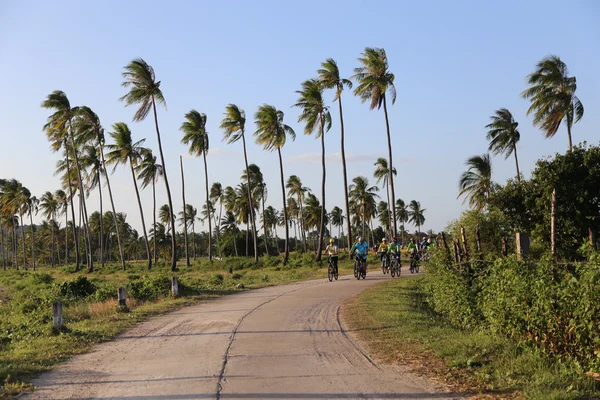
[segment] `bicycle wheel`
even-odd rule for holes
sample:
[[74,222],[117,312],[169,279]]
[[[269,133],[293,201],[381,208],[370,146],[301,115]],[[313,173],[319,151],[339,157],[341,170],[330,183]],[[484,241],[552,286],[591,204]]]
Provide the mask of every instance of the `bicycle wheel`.
[[391,272],[391,277],[394,278],[395,276],[395,267],[392,267]]
[[419,263],[416,263],[415,268],[416,273],[419,273]]
[[359,265],[358,267],[358,263],[355,259],[354,268],[354,277],[358,279],[358,271]]
[[330,282],[333,280],[334,273],[332,265],[330,264],[328,268],[328,278]]
[[334,278],[337,282],[338,278],[338,274],[337,270],[334,274]]

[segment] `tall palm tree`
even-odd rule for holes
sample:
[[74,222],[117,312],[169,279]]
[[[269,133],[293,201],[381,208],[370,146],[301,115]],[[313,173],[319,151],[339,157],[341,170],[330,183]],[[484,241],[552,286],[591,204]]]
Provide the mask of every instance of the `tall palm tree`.
[[[408,207],[402,199],[397,199],[395,204],[396,214],[399,223],[401,223],[401,227],[402,235],[404,235],[405,231],[405,223],[408,222],[409,218],[409,212]],[[404,240],[402,243],[404,244]]]
[[572,125],[580,120],[584,113],[584,108],[581,102],[575,94],[577,87],[576,78],[569,76],[568,66],[557,56],[551,55],[544,58],[538,63],[534,72],[528,76],[529,88],[522,92],[521,96],[532,101],[526,115],[534,114],[533,123],[544,131],[546,137],[551,138],[556,134],[563,120],[566,124],[569,143],[569,152],[572,148],[572,140],[571,133]]
[[[69,157],[69,146],[75,157],[75,164],[78,170],[78,163],[72,123],[74,116],[78,111],[78,107],[71,107],[68,99],[65,93],[57,90],[48,95],[46,99],[41,105],[44,108],[54,110],[53,114],[49,116],[44,128],[54,150],[58,151],[63,147],[65,151],[65,158],[67,171],[69,195],[69,199],[71,207],[72,219],[75,223],[75,212],[73,198]],[[75,224],[74,222],[73,228],[76,257],[75,261],[76,265],[75,271],[79,271],[80,267],[80,259],[79,240]],[[83,191],[82,183],[78,172],[78,186],[81,194]],[[91,259],[87,262],[90,269],[89,263]]]
[[391,227],[390,212],[388,203],[384,201],[380,201],[377,205],[377,213],[379,222],[381,226],[385,229],[386,235],[390,236]]
[[492,180],[492,167],[489,154],[471,156],[464,164],[469,168],[461,174],[459,181],[459,193],[457,198],[466,195],[465,202],[468,198],[470,206],[480,210],[485,207],[488,199],[494,188]]
[[[124,67],[125,71],[121,74],[125,79],[121,86],[131,88],[129,92],[120,98],[121,101],[125,101],[125,107],[139,103],[140,106],[134,115],[133,121],[141,121],[146,118],[152,107],[159,150],[167,195],[168,204],[172,214],[174,212],[164,156],[158,122],[156,107],[157,102],[166,106],[166,103],[160,88],[160,81],[156,81],[153,68],[142,59],[138,58],[131,61],[128,65]],[[171,270],[176,271],[176,236],[174,233],[171,237]],[[171,221],[171,230],[175,233],[175,222],[173,218]]]
[[[252,199],[254,200],[257,207],[259,202],[262,204],[263,213],[264,211],[266,198],[268,193],[262,172],[257,164],[250,164],[247,170],[244,171],[241,177],[241,181],[249,187]],[[268,244],[266,239],[267,235],[267,227],[264,227],[265,243],[264,242],[266,254],[268,254]],[[251,222],[256,220],[254,204],[250,208],[253,213],[253,218],[251,218]]]
[[510,111],[505,108],[496,110],[496,114],[490,117],[492,122],[485,127],[488,129],[487,138],[490,142],[489,149],[494,155],[503,154],[506,160],[512,154],[514,154],[515,159],[518,183],[520,180],[520,173],[516,146],[520,139],[520,133],[517,128],[519,124],[514,119]]
[[[382,183],[385,188],[386,192],[387,200],[386,204],[388,208],[386,215],[390,217],[392,214],[389,209],[390,205],[389,180],[389,169],[387,161],[385,158],[380,157],[374,164],[375,167],[374,176],[378,184]],[[396,168],[393,168],[393,176],[396,176],[397,174]],[[390,228],[391,226],[391,220],[390,222]],[[385,226],[389,226],[386,223]]]
[[[381,48],[369,48],[367,47],[358,60],[362,66],[355,68],[355,74],[353,77],[357,84],[354,94],[360,97],[363,103],[370,100],[370,109],[379,109],[383,106],[385,118],[388,144],[388,153],[389,181],[391,192],[390,204],[395,204],[395,194],[393,174],[392,149],[391,136],[387,108],[387,101],[386,92],[390,94],[393,105],[396,99],[396,92],[394,84],[395,77],[393,73],[389,72],[389,68],[387,56],[385,50]],[[397,230],[395,208],[392,207],[394,235]]]
[[332,209],[331,214],[331,221],[332,225],[338,228],[340,237],[344,235],[343,229],[343,225],[345,217],[344,217],[342,209],[337,206],[336,206]]
[[[17,225],[20,224],[21,228],[21,237],[24,269],[27,269],[27,262],[25,246],[25,240],[23,220],[24,207],[31,196],[30,191],[22,185],[20,181],[13,179],[3,180],[2,197],[3,209],[13,215],[18,214],[17,221]],[[15,259],[17,259],[16,254],[18,250],[15,244]],[[14,238],[16,244],[16,235]]]
[[[180,129],[184,134],[181,143],[189,145],[189,154],[197,156],[202,156],[204,163],[205,181],[206,199],[207,205],[210,201],[209,197],[209,187],[206,156],[209,149],[209,137],[206,128],[206,123],[207,119],[206,115],[195,110],[192,110],[185,115],[186,121],[182,123]],[[209,260],[212,260],[212,232],[211,215],[208,219],[209,234],[208,241],[209,239],[208,252]]]
[[257,126],[257,130],[254,134],[257,144],[262,145],[264,149],[270,151],[277,150],[280,167],[280,175],[285,226],[285,246],[283,264],[286,265],[289,257],[289,228],[287,210],[285,187],[283,164],[281,149],[285,144],[288,136],[294,141],[296,136],[294,129],[283,123],[284,113],[273,106],[264,104],[260,106],[255,115],[255,122]]
[[47,190],[42,196],[40,202],[40,207],[42,210],[44,217],[50,221],[51,225],[51,264],[53,268],[55,265],[55,233],[54,235],[55,229],[55,217],[59,207],[59,203],[53,193]]
[[289,197],[296,196],[299,207],[300,225],[300,230],[304,245],[304,251],[307,252],[306,232],[306,228],[304,218],[303,206],[305,194],[311,191],[311,189],[307,187],[303,186],[301,179],[296,175],[291,175],[288,179],[286,186],[289,192]]
[[184,226],[185,229],[191,229],[192,233],[192,256],[194,260],[196,257],[195,232],[195,221],[197,217],[197,209],[189,204],[185,204],[184,208],[179,214],[180,225]]
[[68,236],[69,226],[68,219],[70,199],[67,195],[63,189],[57,189],[54,195],[58,204],[58,210],[57,214],[65,215],[65,266],[68,266],[69,260],[69,245]]
[[[161,164],[157,162],[157,158],[150,149],[145,148],[141,150],[142,159],[136,167],[137,176],[141,183],[140,185],[142,190],[146,188],[150,185],[152,185],[153,206],[153,226],[156,226],[156,216],[157,212],[156,207],[156,193],[155,188],[159,178],[163,176],[163,169]],[[153,238],[153,255],[154,263],[157,264],[157,250],[156,235]]]
[[303,109],[297,122],[305,122],[305,128],[304,133],[309,136],[317,130],[316,137],[321,139],[321,148],[322,152],[321,156],[322,168],[322,191],[321,223],[319,227],[319,239],[316,260],[317,262],[321,260],[323,241],[323,234],[325,227],[325,193],[326,175],[325,152],[325,132],[330,130],[331,126],[331,116],[329,112],[329,107],[325,106],[323,95],[323,87],[319,81],[315,79],[309,79],[302,83],[302,89],[296,92],[299,96],[297,103],[293,106]]
[[[220,128],[225,131],[223,139],[230,144],[237,142],[240,138],[242,139],[244,154],[244,158],[246,170],[246,174],[249,174],[249,168],[245,137],[245,128],[246,116],[244,110],[238,108],[238,106],[234,104],[230,104],[226,107],[225,116],[221,122]],[[255,262],[258,262],[258,250],[256,225],[254,219],[254,215],[250,215],[253,232]],[[249,205],[253,204],[252,196],[249,184],[247,188],[248,203]]]
[[78,132],[78,136],[88,140],[97,146],[103,171],[111,205],[113,221],[115,225],[115,229],[120,258],[123,271],[126,268],[120,230],[118,227],[117,215],[114,203],[110,182],[109,175],[107,171],[104,153],[105,140],[104,129],[101,124],[98,115],[88,107],[83,106],[78,109],[78,117],[76,121],[76,128]]
[[129,164],[138,203],[143,231],[148,262],[148,269],[150,270],[152,266],[152,256],[150,250],[142,205],[139,192],[135,170],[139,164],[142,157],[144,139],[134,142],[129,128],[124,122],[118,122],[113,125],[113,131],[110,135],[116,143],[106,146],[109,151],[106,156],[108,164],[114,165],[114,169],[120,164],[125,165]]
[[39,205],[40,201],[34,196],[29,196],[25,205],[24,206],[24,211],[28,214],[30,222],[31,234],[31,248],[32,262],[33,270],[36,271],[35,248],[35,227],[33,221],[33,214],[37,215],[39,209]]
[[236,237],[239,230],[237,226],[237,221],[235,216],[232,211],[226,211],[225,216],[221,219],[220,224],[223,228],[224,231],[230,233],[232,237],[233,244],[236,257],[238,256],[238,252],[237,248]]
[[219,257],[222,257],[220,242],[221,224],[223,201],[224,194],[222,185],[218,182],[214,182],[211,187],[210,192],[209,198],[215,207],[219,203],[219,214],[214,216],[216,232],[217,232],[217,247],[219,250]]
[[[92,145],[85,145],[82,149],[82,153],[80,159],[83,170],[85,175],[87,195],[96,188],[98,188],[99,200],[99,211],[100,215],[103,215],[103,199],[101,187],[101,176],[103,172],[103,167],[97,147]],[[104,266],[104,256],[103,252],[104,244],[103,240],[104,234],[103,218],[99,218],[99,257],[102,268]]]
[[375,199],[379,197],[376,193],[380,189],[376,186],[370,186],[367,178],[359,176],[354,178],[350,187],[349,195],[351,204],[356,211],[356,216],[362,228],[362,236],[365,237],[365,233],[364,229],[368,224],[375,213],[376,209]]
[[420,202],[416,201],[417,200],[412,200],[408,206],[409,210],[409,217],[410,217],[409,221],[417,226],[417,230],[420,234],[420,229],[425,222],[424,211],[425,213],[426,209],[422,209]]
[[[338,66],[335,60],[329,58],[321,64],[322,68],[318,70],[319,80],[324,88],[329,89],[335,89],[335,93],[334,101],[338,102],[340,118],[341,146],[341,153],[343,172],[344,193],[345,203],[346,215],[350,214],[348,191],[347,171],[346,166],[344,125],[342,104],[341,95],[344,89],[345,88],[352,89],[352,82],[347,79],[341,78]],[[348,237],[351,237],[351,225],[349,217],[347,223]],[[348,248],[350,251],[350,241],[348,241]]]
[[191,265],[190,262],[188,240],[188,228],[187,215],[186,210],[187,212],[186,206],[187,204],[185,198],[185,184],[183,164],[183,158],[180,154],[180,165],[182,188],[182,197],[183,205],[182,214],[184,233],[184,242],[186,262],[186,266],[188,267]]
[[167,227],[166,232],[167,234],[171,234],[170,222],[175,218],[175,215],[171,213],[168,204],[161,205],[158,211],[158,216],[159,222]]

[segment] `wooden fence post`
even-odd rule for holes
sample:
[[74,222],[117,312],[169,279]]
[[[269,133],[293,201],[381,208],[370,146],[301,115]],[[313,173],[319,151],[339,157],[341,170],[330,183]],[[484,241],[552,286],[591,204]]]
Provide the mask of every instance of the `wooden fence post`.
[[551,222],[550,220],[551,226],[551,252],[552,256],[556,256],[556,244],[555,239],[556,229],[555,225],[556,213],[556,189],[554,188],[552,193],[551,204]]
[[502,256],[505,257],[508,255],[508,250],[506,237],[502,237]]
[[56,328],[61,328],[63,325],[63,318],[62,314],[63,310],[62,304],[60,300],[55,300],[52,307],[53,313],[53,327]]
[[179,293],[178,281],[177,277],[173,276],[171,280],[171,285],[172,295],[175,297],[177,297]]
[[118,290],[118,303],[121,310],[125,310],[127,309],[126,298],[126,289],[123,287],[119,287]]

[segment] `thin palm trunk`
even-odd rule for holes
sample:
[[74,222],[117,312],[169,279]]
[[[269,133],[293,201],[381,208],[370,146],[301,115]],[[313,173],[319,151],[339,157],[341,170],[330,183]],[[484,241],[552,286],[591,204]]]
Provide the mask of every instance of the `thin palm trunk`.
[[156,220],[156,201],[155,184],[155,180],[153,179],[152,183],[153,205],[153,228],[155,233],[153,236],[153,255],[155,266],[157,263],[157,252],[156,233],[156,229],[157,225]]
[[518,160],[516,144],[514,142],[513,144],[513,150],[515,158],[516,167],[517,175],[517,180],[519,184],[521,182],[520,177],[520,173]]
[[307,252],[307,247],[306,232],[304,220],[303,206],[301,193],[298,195],[298,199],[300,210],[300,230],[304,246],[304,251]]
[[262,209],[263,221],[265,249],[265,255],[269,255],[268,245],[267,238],[267,226],[265,220],[265,208],[264,195],[264,191],[263,189],[262,202]]
[[[391,201],[394,206],[395,204],[395,193],[393,176],[392,153],[391,135],[390,132],[388,115],[387,108],[386,97],[384,93],[383,100],[386,127],[388,143],[389,169],[389,174],[388,183],[391,189]],[[395,235],[397,231],[396,211],[395,207],[391,207],[393,215],[393,234]]]
[[192,222],[192,232],[193,254],[193,258],[195,261],[196,257],[196,240],[195,227],[195,223]]
[[222,250],[220,244],[221,222],[223,203],[222,205],[222,200],[219,200],[220,209],[219,214],[219,219],[217,223],[214,225],[216,225],[217,233],[217,246],[219,250],[219,257],[222,258]]
[[65,142],[65,153],[66,159],[67,173],[69,193],[69,200],[71,208],[72,217],[73,223],[73,229],[75,249],[75,272],[78,272],[80,269],[80,262],[81,264],[80,255],[79,239],[77,229],[75,222],[76,222],[73,195],[69,158],[68,153],[69,153],[67,144]]
[[106,182],[109,194],[115,227],[120,256],[121,260],[122,268],[124,271],[126,268],[124,255],[119,226],[119,224],[115,208],[109,177],[106,168],[104,156],[103,146],[100,147],[101,153],[103,168],[105,175]]
[[[349,216],[350,214],[348,191],[347,173],[345,153],[345,137],[344,130],[343,113],[342,108],[341,93],[338,102],[340,115],[341,137],[341,154],[342,160],[344,188],[343,189],[344,194],[345,202],[346,215]],[[347,218],[347,226],[348,236],[352,235],[351,234],[351,223],[350,218]],[[348,249],[350,252],[350,242],[348,239]]]
[[237,244],[237,235],[235,232],[233,235],[233,240],[235,255],[237,257],[239,257],[238,253]]
[[0,223],[0,248],[2,251],[2,258],[3,270],[6,271],[6,253],[4,237],[4,230],[2,225]]
[[322,162],[322,203],[320,219],[319,235],[317,251],[317,255],[315,261],[319,262],[321,259],[323,242],[323,238],[325,226],[325,191],[326,175],[325,152],[325,145],[323,119],[323,115],[321,112],[321,122],[320,126],[322,154],[321,156]]
[[571,127],[572,123],[569,119],[569,116],[567,115],[568,120],[567,121],[568,142],[569,144],[569,151],[572,151],[572,142]]
[[22,245],[23,257],[24,263],[24,267],[27,271],[27,265],[26,251],[25,242],[25,235],[23,221],[22,213],[20,211],[19,214],[21,227]]
[[249,255],[249,232],[250,228],[249,223],[249,217],[246,223],[247,224],[246,235],[246,257],[250,256]]
[[35,255],[35,231],[33,223],[32,215],[31,210],[29,210],[30,224],[32,235],[31,246],[32,262],[34,272],[36,270]]
[[[246,169],[246,176],[248,177],[247,190],[249,206],[249,210],[253,210],[252,204],[252,198],[250,184],[250,178],[247,154],[245,136],[245,132],[242,128],[242,140],[244,152],[244,157]],[[254,250],[255,261],[257,264],[258,260],[258,254],[257,250],[258,246],[257,241],[257,235],[253,212],[250,212],[250,216],[253,229]]]
[[[138,203],[141,219],[142,226],[144,235],[146,249],[148,262],[148,270],[150,270],[152,266],[152,256],[150,251],[147,233],[146,228],[140,196],[137,183],[134,169],[130,158],[130,165],[134,186]],[[173,218],[170,219],[173,220]]]
[[54,217],[54,213],[50,222],[51,224],[51,266],[54,267],[55,265],[55,243],[54,234],[55,228]]
[[[170,189],[168,180],[167,176],[167,172],[162,148],[161,139],[158,124],[157,113],[156,109],[154,96],[152,96],[152,102],[157,138],[163,171],[163,174],[165,183],[170,214],[173,215],[173,207]],[[177,266],[176,265],[177,258],[176,253],[176,246],[175,223],[174,218],[170,218],[171,225],[171,229],[173,233],[171,237],[172,254],[171,265],[171,270],[175,271]],[[146,240],[147,243],[147,237]]]
[[103,268],[105,263],[104,256],[104,236],[103,213],[103,199],[101,187],[101,175],[98,171],[98,181],[99,201],[100,223],[99,251],[99,254],[101,266]]
[[68,266],[68,220],[68,204],[67,207],[65,210],[65,266]]
[[12,222],[12,239],[13,237],[12,244],[12,257],[14,265],[17,271],[19,268],[18,264],[17,245],[17,241],[16,228],[14,220],[14,215],[12,218],[11,216]]
[[184,230],[184,240],[185,250],[186,262],[186,266],[191,266],[190,262],[188,242],[188,237],[187,233],[188,229],[187,224],[186,205],[185,194],[185,189],[184,172],[183,167],[182,156],[180,156],[180,164],[182,184],[182,190],[183,208]]
[[277,148],[278,152],[280,168],[280,175],[282,191],[282,196],[284,216],[285,230],[285,247],[284,254],[283,265],[286,265],[288,260],[289,254],[289,234],[288,217],[286,199],[285,187],[283,167],[283,163],[280,148]]
[[[209,193],[209,186],[207,166],[206,151],[203,151],[203,160],[204,164],[205,180],[206,202],[208,215],[209,235],[208,241],[209,245],[208,254],[209,260],[212,260],[212,227],[211,218],[212,206],[210,206]],[[256,253],[256,246],[255,251]]]

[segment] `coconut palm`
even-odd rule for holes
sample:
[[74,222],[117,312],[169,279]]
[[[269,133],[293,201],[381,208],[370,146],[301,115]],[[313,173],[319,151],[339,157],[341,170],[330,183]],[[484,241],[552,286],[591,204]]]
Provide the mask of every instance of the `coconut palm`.
[[[24,207],[31,196],[31,194],[29,190],[23,186],[21,182],[14,179],[2,180],[1,199],[3,211],[11,215],[18,214],[17,219],[17,225],[21,225],[21,237],[24,269],[27,269],[27,262],[25,246],[25,241],[23,219]],[[15,260],[17,260],[16,251],[17,253],[16,240],[16,236],[13,235],[15,248]]]
[[36,271],[35,250],[35,227],[33,221],[33,214],[37,215],[39,209],[39,205],[40,201],[34,196],[28,196],[26,202],[23,207],[24,207],[24,213],[28,214],[30,222],[31,234],[31,248],[32,262],[33,270]]
[[528,76],[529,88],[522,92],[521,96],[531,102],[527,115],[534,113],[534,125],[540,127],[547,138],[553,137],[557,132],[562,122],[566,123],[569,143],[569,152],[572,148],[572,140],[571,133],[572,125],[580,120],[584,113],[584,108],[581,102],[575,94],[577,87],[576,78],[569,76],[568,66],[557,56],[551,55],[544,58],[538,63],[534,72]]
[[166,232],[167,234],[171,234],[170,225],[171,221],[175,218],[175,215],[171,213],[168,204],[163,204],[165,205],[160,206],[158,212],[158,218],[160,223],[166,226]]
[[515,159],[518,183],[520,180],[520,173],[516,146],[520,139],[520,133],[517,128],[519,124],[514,119],[510,111],[505,108],[496,110],[495,115],[491,116],[490,118],[492,122],[485,127],[488,129],[487,138],[490,142],[489,149],[494,155],[503,154],[506,160],[512,154],[514,154]]
[[192,233],[192,256],[194,260],[196,259],[195,228],[195,223],[197,216],[197,209],[190,204],[186,204],[184,209],[179,214],[180,225],[185,227],[185,229],[191,229]]
[[[136,168],[137,175],[142,190],[146,188],[150,185],[152,186],[153,206],[153,226],[156,226],[156,216],[157,212],[156,207],[156,193],[155,188],[159,178],[163,176],[163,169],[161,164],[157,162],[157,158],[150,149],[145,148],[141,150],[142,157]],[[157,263],[157,249],[156,236],[153,236],[153,255],[154,263]]]
[[222,185],[218,182],[214,182],[211,187],[210,192],[209,199],[215,206],[219,203],[219,213],[217,217],[216,213],[213,218],[215,221],[215,226],[217,234],[217,247],[219,250],[219,256],[222,257],[220,242],[221,224],[222,213],[223,203],[223,198],[224,194]]
[[385,230],[387,235],[390,236],[391,225],[390,216],[390,212],[388,203],[384,201],[380,201],[377,206],[377,210],[378,220],[380,224]]
[[316,137],[321,139],[322,184],[322,191],[321,223],[319,227],[319,237],[316,260],[317,262],[321,260],[323,240],[323,232],[325,228],[325,193],[326,175],[325,152],[325,132],[329,131],[331,127],[331,116],[329,112],[329,107],[325,106],[323,95],[323,87],[319,81],[315,79],[309,79],[302,83],[302,89],[296,92],[299,96],[297,103],[293,106],[301,108],[302,112],[298,118],[298,122],[305,122],[304,134],[310,135],[317,132]]
[[231,234],[236,258],[238,255],[237,245],[236,241],[238,230],[236,217],[232,211],[226,211],[225,216],[221,219],[220,224],[225,232]]
[[306,231],[306,227],[304,222],[304,218],[303,205],[305,194],[311,191],[311,189],[307,187],[303,186],[301,179],[296,175],[291,175],[288,179],[286,186],[289,192],[289,196],[291,197],[295,196],[297,199],[297,203],[299,207],[300,225],[300,230],[304,245],[304,251],[307,252]]
[[183,206],[182,215],[184,231],[184,242],[186,262],[186,266],[188,267],[191,265],[190,262],[188,240],[188,230],[187,213],[185,195],[185,184],[183,164],[183,158],[180,154],[180,165],[182,188],[182,196]]
[[[385,50],[381,48],[369,48],[367,47],[358,60],[362,66],[355,68],[355,74],[352,78],[356,81],[357,85],[353,93],[360,97],[363,103],[370,100],[370,109],[379,109],[383,106],[385,118],[388,146],[389,181],[391,192],[390,204],[395,204],[395,193],[393,175],[392,150],[391,136],[387,108],[387,95],[388,91],[393,105],[396,99],[396,92],[394,84],[395,77],[393,73],[389,72],[389,68],[387,56]],[[394,235],[397,230],[395,208],[392,209]]]
[[59,208],[59,204],[55,196],[52,192],[48,191],[41,196],[40,202],[40,207],[45,218],[49,220],[51,225],[51,266],[54,267],[55,265],[55,231],[54,227],[56,214]]
[[[244,183],[250,188],[251,196],[255,203],[251,208],[253,211],[253,217],[251,222],[256,220],[254,209],[258,207],[259,201],[262,205],[263,212],[264,214],[265,203],[268,193],[262,172],[256,164],[250,164],[247,169],[242,173],[241,180]],[[264,230],[265,240],[264,242],[266,254],[268,254],[267,231],[267,227],[263,226]]]
[[[70,103],[65,93],[57,90],[48,95],[46,99],[41,105],[44,108],[54,110],[53,114],[49,116],[44,128],[49,140],[51,141],[53,150],[58,151],[62,148],[64,149],[68,180],[69,198],[72,215],[72,220],[75,221],[75,213],[72,188],[69,155],[69,148],[74,152],[76,169],[80,168],[78,163],[72,123],[73,119],[78,112],[78,107],[70,107]],[[80,266],[80,259],[79,240],[75,224],[74,222],[73,227],[75,250],[76,255],[75,262],[76,263],[75,270],[79,272]],[[83,191],[83,186],[78,172],[78,186],[81,194]],[[88,261],[88,269],[91,260],[91,257]]]
[[338,228],[339,234],[340,237],[344,235],[343,226],[345,218],[342,209],[337,206],[336,206],[332,209],[331,214],[331,221],[332,225]]
[[408,206],[409,210],[409,221],[417,226],[417,230],[420,234],[420,229],[425,222],[424,211],[425,213],[426,209],[422,209],[420,202],[416,201],[417,200],[412,200]]
[[[341,153],[343,172],[343,181],[344,187],[343,189],[345,201],[346,216],[350,213],[348,193],[348,187],[346,163],[345,150],[345,142],[344,125],[342,104],[341,95],[344,89],[345,88],[352,89],[352,82],[347,79],[341,78],[338,66],[335,60],[329,58],[321,64],[322,68],[318,70],[319,80],[322,86],[327,89],[335,89],[334,101],[338,102],[340,118],[341,146]],[[348,237],[351,237],[351,228],[350,219],[347,219]],[[348,249],[350,249],[350,241],[348,241]]]
[[106,156],[108,165],[114,165],[113,172],[119,164],[125,165],[129,164],[138,203],[143,231],[148,262],[148,269],[152,268],[152,256],[150,250],[145,222],[144,218],[143,209],[140,197],[135,170],[139,164],[142,157],[144,139],[134,142],[129,128],[124,122],[118,122],[113,125],[113,131],[110,135],[116,143],[106,146],[109,151]]
[[[180,143],[189,145],[189,154],[197,156],[202,156],[204,162],[205,182],[206,199],[207,205],[210,201],[209,194],[209,186],[206,155],[209,149],[209,140],[208,133],[206,129],[206,123],[207,119],[206,115],[195,110],[192,110],[185,115],[186,121],[182,123],[180,129],[184,134],[184,136]],[[209,242],[208,249],[208,254],[209,260],[212,260],[212,231],[211,216],[208,219],[209,234],[208,238]]]
[[464,164],[469,168],[461,174],[459,181],[459,193],[457,197],[465,195],[465,201],[469,199],[469,205],[479,210],[483,209],[486,205],[488,199],[494,188],[492,180],[492,167],[489,154],[484,154],[471,157]]
[[281,149],[285,144],[288,136],[294,141],[296,136],[294,130],[283,122],[284,113],[273,106],[264,104],[260,106],[255,115],[255,122],[257,126],[257,130],[254,134],[257,144],[262,145],[264,149],[270,151],[277,150],[279,161],[283,208],[285,224],[285,246],[283,264],[287,264],[289,253],[289,229],[284,179],[283,162],[281,153]]
[[[225,131],[224,132],[223,140],[227,140],[228,144],[236,143],[241,138],[243,145],[244,157],[246,172],[249,175],[249,168],[245,137],[245,128],[246,116],[244,110],[238,108],[238,106],[234,104],[229,104],[226,108],[225,116],[221,122],[220,128]],[[254,219],[254,215],[250,215],[252,224],[254,245],[254,249],[258,249],[256,225]],[[253,204],[252,195],[250,191],[250,186],[247,186],[248,191],[247,195],[248,199],[248,205]],[[258,263],[258,252],[255,250],[255,262]]]
[[78,109],[78,117],[76,121],[77,136],[96,144],[100,157],[102,167],[101,170],[103,171],[111,205],[113,221],[115,225],[115,229],[121,262],[123,270],[126,269],[120,231],[118,227],[118,222],[116,218],[117,213],[115,208],[109,176],[107,171],[104,153],[105,140],[104,129],[101,124],[98,115],[88,107],[83,106]]
[[[122,84],[123,87],[130,88],[129,92],[120,98],[121,101],[125,101],[125,106],[136,105],[140,106],[134,115],[133,121],[141,121],[146,118],[152,108],[157,136],[159,151],[163,172],[169,207],[173,213],[173,206],[162,145],[158,122],[156,107],[157,102],[166,106],[166,103],[160,88],[160,81],[156,81],[153,68],[142,59],[138,58],[131,61],[128,65],[124,67],[125,71],[121,75],[126,79]],[[174,233],[171,237],[171,270],[176,271],[176,236]],[[173,218],[171,221],[171,230],[175,233],[175,222]]]
[[[382,183],[385,188],[386,192],[387,200],[386,205],[390,206],[389,183],[389,169],[387,161],[385,158],[380,157],[374,164],[375,167],[374,176],[378,184]],[[396,168],[392,169],[393,176],[396,176],[397,174]],[[386,215],[391,217],[392,214],[389,209]],[[383,224],[386,226],[391,226],[391,224]]]
[[[404,237],[405,229],[405,223],[408,222],[409,218],[409,212],[408,207],[402,199],[397,199],[395,204],[396,214],[397,219],[400,224],[401,222],[401,232]],[[402,243],[404,244],[404,240]]]
[[[87,195],[96,188],[98,188],[99,200],[99,214],[103,215],[103,199],[101,187],[101,176],[103,172],[103,165],[99,154],[98,147],[91,145],[85,145],[82,149],[82,153],[80,157],[81,165],[85,175]],[[99,257],[102,268],[104,266],[104,257],[103,252],[104,245],[103,241],[104,233],[103,219],[99,218]]]
[[[69,253],[68,232],[69,230],[68,213],[70,201],[69,196],[61,189],[57,189],[54,195],[58,204],[58,210],[57,214],[65,215],[65,266],[68,266],[69,260]],[[74,231],[77,229],[73,227]]]
[[380,189],[376,186],[369,186],[368,178],[359,176],[354,178],[350,187],[349,194],[351,206],[355,211],[355,215],[362,228],[362,236],[365,237],[365,233],[364,229],[368,224],[370,222],[376,211],[376,206],[375,199],[380,197],[376,193]]

